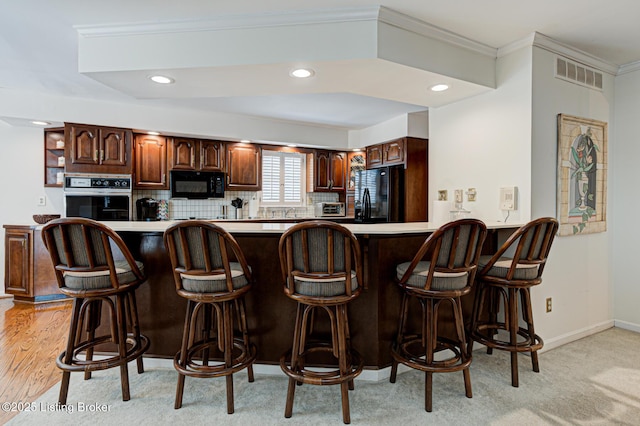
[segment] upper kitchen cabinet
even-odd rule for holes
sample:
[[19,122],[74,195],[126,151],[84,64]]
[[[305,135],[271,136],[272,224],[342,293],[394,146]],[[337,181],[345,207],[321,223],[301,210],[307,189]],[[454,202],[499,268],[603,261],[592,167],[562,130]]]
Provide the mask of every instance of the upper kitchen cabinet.
[[63,177],[65,162],[65,155],[64,150],[65,144],[64,129],[61,128],[57,129],[47,129],[44,133],[45,138],[44,161],[44,187],[62,187],[63,183]]
[[348,177],[349,180],[347,190],[355,190],[355,179],[357,171],[362,171],[366,169],[366,153],[363,151],[349,152],[347,156],[348,172],[349,176]]
[[127,129],[78,124],[65,123],[65,130],[66,140],[65,149],[66,159],[65,172],[132,174],[132,131]]
[[257,191],[261,190],[261,177],[262,173],[261,154],[261,150],[260,146],[246,143],[226,143],[226,162],[227,180],[226,189],[231,191],[238,190]]
[[367,168],[373,168],[387,166],[402,165],[406,165],[407,143],[415,144],[420,139],[414,138],[403,138],[392,141],[367,147]]
[[169,184],[167,176],[167,142],[165,137],[145,134],[138,134],[134,136],[135,154],[134,188],[139,189],[158,189],[160,190],[169,189]]
[[316,150],[314,154],[313,192],[340,192],[345,190],[347,185],[347,154],[343,152]]
[[224,143],[220,141],[210,140],[198,140],[186,138],[174,138],[171,144],[171,170],[190,170],[213,171],[220,171],[224,170]]

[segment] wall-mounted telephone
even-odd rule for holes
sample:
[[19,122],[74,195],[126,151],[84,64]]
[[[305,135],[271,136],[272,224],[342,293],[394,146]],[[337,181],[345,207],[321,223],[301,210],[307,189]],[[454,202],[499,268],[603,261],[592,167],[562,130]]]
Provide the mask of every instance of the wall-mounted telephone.
[[517,187],[512,186],[510,187],[502,187],[500,190],[500,202],[499,202],[501,210],[507,210],[511,211],[516,210],[517,191]]

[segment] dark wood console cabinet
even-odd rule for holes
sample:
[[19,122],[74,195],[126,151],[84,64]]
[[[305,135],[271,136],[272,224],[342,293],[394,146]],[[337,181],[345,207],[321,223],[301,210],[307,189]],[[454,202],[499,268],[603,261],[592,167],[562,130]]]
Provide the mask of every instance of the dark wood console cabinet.
[[44,302],[66,299],[66,296],[59,292],[52,264],[49,255],[42,242],[41,233],[36,226],[24,226],[4,225],[5,233],[5,292],[14,296],[14,300],[33,303]]

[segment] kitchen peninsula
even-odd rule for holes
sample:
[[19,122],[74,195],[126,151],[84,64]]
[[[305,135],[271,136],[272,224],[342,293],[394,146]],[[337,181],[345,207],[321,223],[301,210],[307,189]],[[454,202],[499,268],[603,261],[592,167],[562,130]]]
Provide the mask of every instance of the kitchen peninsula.
[[[354,224],[344,225],[356,235],[361,244],[364,266],[365,291],[350,305],[349,312],[353,345],[363,355],[365,366],[370,369],[384,368],[392,362],[389,347],[396,331],[400,291],[393,283],[396,264],[412,259],[424,239],[437,228],[426,222],[408,223]],[[290,346],[295,316],[295,304],[284,295],[278,253],[278,243],[281,234],[293,224],[270,222],[263,223],[222,221],[217,223],[235,237],[253,271],[255,283],[246,298],[249,327],[252,338],[258,349],[258,363],[277,364],[282,353]],[[122,236],[135,258],[144,262],[148,281],[138,289],[138,305],[142,331],[151,339],[150,356],[173,357],[180,345],[186,302],[176,294],[170,262],[163,243],[163,232],[173,221],[159,222],[104,222]],[[492,250],[519,225],[497,223],[487,223],[490,232],[484,247],[488,251]],[[471,300],[466,300],[465,307],[470,310]]]
[[[364,266],[364,292],[348,307],[353,345],[363,356],[366,369],[380,369],[390,365],[391,359],[389,348],[397,327],[398,310],[401,298],[400,288],[393,284],[396,265],[412,259],[425,238],[438,227],[425,221],[409,223],[344,224],[360,241]],[[284,295],[278,253],[278,244],[281,234],[293,224],[282,221],[214,221],[236,238],[253,272],[255,283],[246,298],[249,327],[252,338],[258,349],[257,362],[265,364],[278,364],[280,356],[291,344],[296,305]],[[115,230],[124,240],[134,257],[144,263],[148,280],[136,291],[142,332],[152,341],[146,356],[172,358],[179,348],[187,301],[176,294],[170,261],[163,242],[163,232],[176,221],[112,221],[103,223]],[[42,244],[39,226],[24,226],[4,225],[10,235],[13,230],[30,234],[31,260],[39,267],[31,276],[38,276],[34,287],[31,283],[31,291],[37,290],[35,297],[27,297],[27,293],[13,293],[16,301],[36,302],[60,297],[48,255]],[[489,254],[520,225],[488,221],[489,234],[483,250]],[[472,302],[470,297],[463,301],[465,312],[470,313]],[[447,321],[445,317],[441,324],[446,325]]]

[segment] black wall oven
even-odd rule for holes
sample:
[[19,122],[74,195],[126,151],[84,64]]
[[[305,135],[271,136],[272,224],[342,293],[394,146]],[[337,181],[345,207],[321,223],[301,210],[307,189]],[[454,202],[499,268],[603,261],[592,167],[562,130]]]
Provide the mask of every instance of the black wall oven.
[[131,175],[108,175],[86,174],[66,174],[64,182],[65,217],[82,217],[102,221],[127,221],[132,220],[132,180]]

